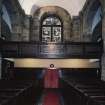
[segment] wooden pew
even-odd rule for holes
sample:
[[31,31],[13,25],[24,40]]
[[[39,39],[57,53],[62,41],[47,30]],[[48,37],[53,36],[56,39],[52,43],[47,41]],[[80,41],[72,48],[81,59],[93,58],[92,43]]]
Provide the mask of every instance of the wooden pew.
[[[25,99],[27,99],[28,99],[27,96],[30,97],[32,92],[31,88],[32,90],[32,84],[30,80],[30,82],[22,81],[7,81],[1,80],[0,83],[0,105],[26,105],[28,101],[28,100]],[[26,100],[25,102],[24,100]]]
[[[105,105],[105,82],[95,79],[91,80],[84,80],[86,79],[82,80],[77,78],[72,77],[74,78],[65,81],[66,87],[70,87],[69,88],[68,92],[64,93],[66,94],[70,95],[69,96],[68,100],[72,100],[73,101],[69,103],[72,105]],[[69,83],[66,83],[67,82]]]

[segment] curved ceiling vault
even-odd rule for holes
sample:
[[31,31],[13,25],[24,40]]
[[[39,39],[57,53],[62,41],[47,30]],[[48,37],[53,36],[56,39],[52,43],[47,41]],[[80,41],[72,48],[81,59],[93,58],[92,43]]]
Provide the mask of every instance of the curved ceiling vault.
[[32,10],[32,6],[34,8],[34,12],[36,8],[37,9],[39,7],[48,6],[53,5],[61,7],[67,10],[71,15],[72,16],[78,15],[79,11],[82,9],[84,4],[86,0],[19,0],[20,3],[22,7],[25,11],[26,14],[31,14]]

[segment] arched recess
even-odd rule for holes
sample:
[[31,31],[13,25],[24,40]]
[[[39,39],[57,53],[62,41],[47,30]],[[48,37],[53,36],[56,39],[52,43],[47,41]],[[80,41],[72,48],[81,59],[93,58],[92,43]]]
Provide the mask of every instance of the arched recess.
[[[7,31],[4,32],[4,30],[3,25],[1,27],[3,30],[2,29],[3,37],[5,40],[17,40],[13,38],[17,38],[18,41],[18,37],[16,36],[19,36],[20,37],[22,32],[22,28],[17,28],[19,27],[23,27],[23,25],[22,25],[24,21],[22,20],[23,18],[23,16],[25,16],[24,12],[21,7],[18,1],[19,0],[2,0],[2,6],[1,10],[2,12],[2,16],[1,16],[3,21],[5,22],[3,23],[2,21],[2,23],[7,25],[4,26],[7,26],[6,30],[8,29],[10,29],[6,32]],[[10,33],[7,32],[10,31]]]
[[2,5],[2,18],[8,26],[11,32],[12,29],[12,26],[10,14],[7,10],[6,6],[4,5]]
[[12,32],[12,6],[10,1],[9,0],[5,1],[7,0],[3,0],[2,3],[1,9],[2,13],[1,18],[1,37],[6,40],[9,40]]
[[[2,3],[2,8],[5,8],[7,13],[8,13],[11,23],[12,25],[15,21],[16,23],[17,14],[20,14],[21,10],[20,11],[21,8],[18,1],[12,0],[3,0]],[[3,9],[2,10],[3,12]]]
[[56,6],[44,6],[46,7],[42,7],[37,10],[33,15],[33,22],[32,29],[31,40],[34,41],[42,41],[40,35],[41,37],[42,32],[41,34],[42,30],[41,32],[41,27],[42,23],[41,25],[43,19],[49,17],[49,16],[58,18],[61,22],[62,32],[62,39],[65,43],[65,41],[70,41],[71,31],[71,17],[69,13],[63,8]]
[[87,3],[87,5],[85,5],[85,9],[84,12],[85,10],[84,17],[84,37],[86,33],[87,37],[88,35],[89,41],[100,41],[102,38],[102,20],[103,10],[102,5],[100,1],[101,0],[94,0],[90,1],[88,0]]

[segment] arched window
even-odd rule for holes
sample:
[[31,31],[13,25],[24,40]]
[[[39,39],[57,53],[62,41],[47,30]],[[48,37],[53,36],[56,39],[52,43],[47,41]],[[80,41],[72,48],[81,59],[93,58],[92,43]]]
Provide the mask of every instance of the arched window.
[[52,16],[48,16],[42,20],[41,27],[41,38],[42,42],[48,43],[52,42],[57,43],[62,42],[62,23],[59,17],[55,16],[54,16],[50,15]]

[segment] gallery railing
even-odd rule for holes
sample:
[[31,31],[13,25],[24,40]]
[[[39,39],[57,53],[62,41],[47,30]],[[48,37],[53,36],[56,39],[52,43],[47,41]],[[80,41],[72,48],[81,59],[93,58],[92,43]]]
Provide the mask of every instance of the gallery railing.
[[5,57],[14,58],[12,57],[17,58],[100,58],[102,54],[103,50],[102,49],[102,43],[98,43],[82,42],[77,42],[61,43],[50,43],[44,44],[46,43],[32,42],[2,42],[1,44],[1,48],[2,56]]

